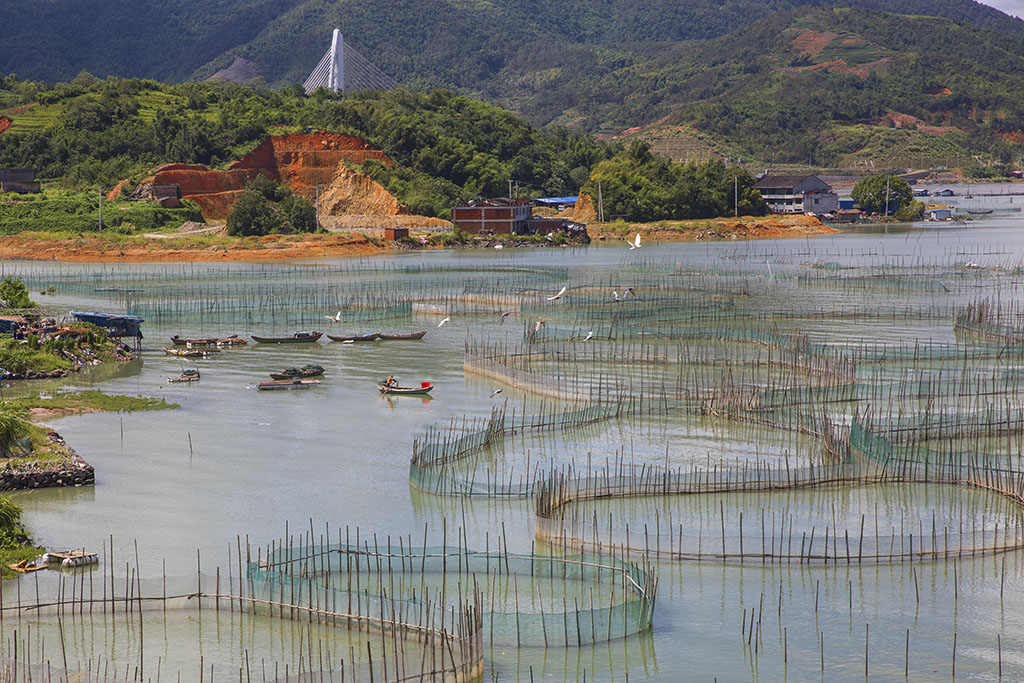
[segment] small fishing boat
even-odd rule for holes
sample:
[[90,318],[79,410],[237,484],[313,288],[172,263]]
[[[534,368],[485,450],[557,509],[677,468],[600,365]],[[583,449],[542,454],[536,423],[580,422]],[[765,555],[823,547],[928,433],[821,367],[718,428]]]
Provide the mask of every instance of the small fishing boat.
[[299,378],[317,377],[324,375],[324,369],[321,365],[308,364],[298,368],[293,367],[285,369],[282,373],[270,373],[271,378],[275,380],[285,380]]
[[219,353],[221,349],[215,348],[166,348],[165,346],[164,351],[167,355],[186,358],[201,358],[215,353]]
[[196,369],[182,371],[181,375],[174,377],[168,377],[168,383],[179,383],[200,381],[200,372]]
[[385,381],[377,386],[381,394],[394,395],[425,395],[430,393],[434,388],[430,382],[421,382],[421,387],[403,387],[396,385],[388,385]]
[[328,338],[333,341],[346,342],[370,342],[375,341],[380,338],[380,335],[373,333],[367,333],[367,334],[347,336],[339,335],[327,335]]
[[308,331],[295,332],[292,336],[286,337],[264,337],[255,335],[251,335],[253,340],[258,343],[309,343],[318,341],[323,334],[322,332]]
[[994,209],[988,209],[986,210],[967,210],[967,213],[971,215],[988,215],[993,213]]
[[308,389],[312,387],[320,385],[320,381],[316,379],[307,379],[293,378],[295,379],[269,381],[257,383],[257,389],[262,391],[275,390],[291,390]]
[[418,340],[423,338],[426,334],[426,330],[407,334],[388,334],[380,333],[377,335],[380,340]]
[[41,562],[39,558],[34,559],[26,559],[16,563],[12,563],[8,564],[9,568],[20,573],[29,573],[46,569],[49,567],[48,563]]
[[248,344],[248,340],[235,334],[224,338],[184,338],[177,334],[170,337],[171,342],[176,346],[183,346],[191,348],[200,347],[235,346]]

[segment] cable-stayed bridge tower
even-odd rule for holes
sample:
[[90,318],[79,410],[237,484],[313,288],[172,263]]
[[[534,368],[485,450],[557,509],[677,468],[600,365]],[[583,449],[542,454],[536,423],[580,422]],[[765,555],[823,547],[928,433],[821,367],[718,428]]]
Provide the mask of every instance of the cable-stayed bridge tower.
[[309,94],[321,87],[326,88],[334,92],[352,93],[364,90],[387,90],[395,88],[397,84],[393,79],[375,66],[354,49],[346,44],[339,29],[334,29],[332,37],[331,45],[316,67],[304,83],[305,92]]

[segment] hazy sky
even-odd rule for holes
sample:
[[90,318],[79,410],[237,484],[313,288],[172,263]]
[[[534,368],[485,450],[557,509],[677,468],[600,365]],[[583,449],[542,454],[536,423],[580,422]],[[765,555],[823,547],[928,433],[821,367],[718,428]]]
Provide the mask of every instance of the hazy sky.
[[1008,14],[1024,18],[1024,0],[983,0],[984,4],[994,7]]

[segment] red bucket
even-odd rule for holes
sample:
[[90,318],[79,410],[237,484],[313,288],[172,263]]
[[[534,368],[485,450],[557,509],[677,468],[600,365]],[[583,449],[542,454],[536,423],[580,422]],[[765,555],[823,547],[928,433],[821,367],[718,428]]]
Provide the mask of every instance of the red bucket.
[[421,384],[421,388],[425,388],[429,387],[431,383],[428,381],[422,381]]

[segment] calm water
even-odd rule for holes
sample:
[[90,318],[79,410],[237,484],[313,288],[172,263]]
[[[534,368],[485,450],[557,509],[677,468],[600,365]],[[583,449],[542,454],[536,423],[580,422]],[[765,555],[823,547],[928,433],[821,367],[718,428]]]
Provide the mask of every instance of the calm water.
[[[290,333],[284,326],[147,324],[142,361],[36,387],[83,388],[167,398],[181,409],[127,414],[92,414],[52,420],[52,424],[97,471],[96,487],[17,494],[35,539],[51,548],[74,546],[99,550],[112,535],[116,562],[134,561],[136,542],[143,577],[186,576],[195,573],[198,549],[204,570],[227,564],[239,537],[261,545],[297,529],[357,526],[365,533],[422,536],[424,527],[463,526],[471,547],[482,548],[505,529],[511,549],[530,551],[533,541],[532,502],[451,501],[418,494],[407,484],[412,440],[430,426],[457,416],[486,416],[497,401],[537,403],[506,386],[463,372],[463,347],[468,337],[516,338],[525,321],[499,325],[496,314],[453,315],[447,326],[436,328],[442,316],[415,314],[395,331],[430,330],[424,342],[244,347],[183,365],[202,369],[198,385],[167,385],[166,377],[181,372],[182,361],[163,355],[161,345],[169,334]],[[1024,555],[1015,553],[955,563],[859,567],[743,567],[664,563],[657,567],[661,583],[652,634],[572,650],[496,650],[488,655],[489,680],[541,679],[636,680],[842,680],[863,678],[866,624],[871,678],[884,681],[903,675],[907,630],[910,634],[910,679],[949,678],[955,632],[957,675],[979,680],[997,680],[997,635],[1001,637],[1004,676],[1024,679]],[[699,269],[721,264],[763,275],[766,291],[775,285],[772,276],[830,262],[847,266],[974,262],[989,267],[1024,263],[1024,222],[1009,214],[960,225],[869,228],[834,236],[768,242],[648,245],[641,252],[645,258]],[[703,424],[633,424],[623,421],[574,435],[505,444],[508,459],[532,452],[539,460],[602,459],[623,451],[655,463],[663,460],[666,443],[678,462],[780,450],[769,438],[759,448],[731,429]],[[197,673],[200,650],[221,678],[237,674],[244,651],[294,666],[298,659],[295,626],[270,620],[200,625],[191,614],[146,625],[146,676],[155,678],[158,657],[169,668]],[[627,282],[625,247],[605,245],[573,250],[425,253],[381,258],[402,264],[569,266],[572,278],[600,277]],[[71,656],[82,663],[101,654],[113,662],[135,662],[139,645],[108,624],[88,622],[71,629]],[[819,323],[816,335],[839,344],[852,333],[905,342],[914,337],[952,340],[951,325],[909,321],[870,328]],[[315,362],[327,368],[323,386],[302,392],[256,392],[251,387],[271,370]],[[433,399],[379,397],[374,384],[390,373],[407,383],[430,379],[436,386]],[[113,310],[101,295],[37,296],[47,306]],[[5,269],[41,274],[91,267],[8,262]],[[762,615],[760,641],[747,641],[742,625],[754,608]],[[33,626],[52,656],[59,636],[52,623]],[[957,504],[971,506],[973,494],[957,493]],[[337,332],[340,326],[322,319],[322,329]],[[1007,573],[1001,602],[999,574]],[[333,647],[345,653],[348,640]]]

